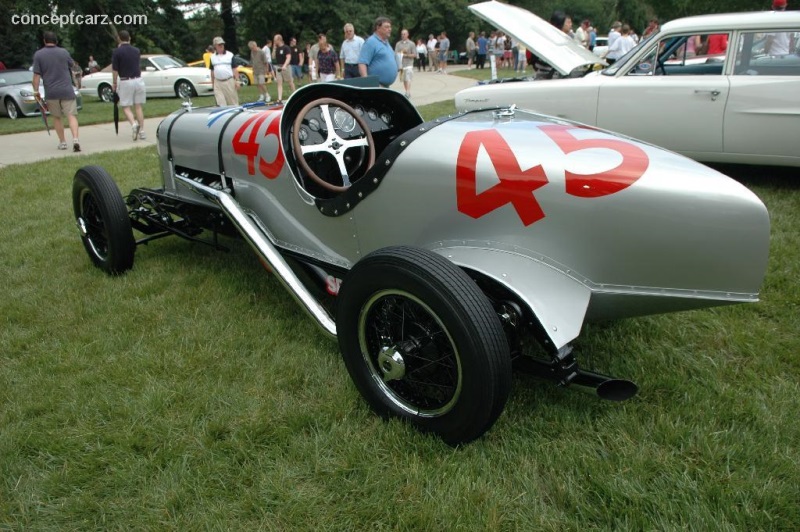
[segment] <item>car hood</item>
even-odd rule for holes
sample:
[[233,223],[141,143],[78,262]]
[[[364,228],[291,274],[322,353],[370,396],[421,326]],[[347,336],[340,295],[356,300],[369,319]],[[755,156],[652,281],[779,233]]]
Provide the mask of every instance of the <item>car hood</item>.
[[569,36],[534,14],[524,9],[493,0],[468,6],[470,11],[522,43],[535,54],[552,66],[560,73],[565,76],[569,75],[574,69],[585,65],[602,64],[607,64],[591,52],[575,43]]

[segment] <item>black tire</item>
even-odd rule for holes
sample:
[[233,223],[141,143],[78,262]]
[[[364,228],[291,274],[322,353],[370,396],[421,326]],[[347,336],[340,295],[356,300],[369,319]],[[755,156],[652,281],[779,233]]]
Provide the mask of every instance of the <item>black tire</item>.
[[98,86],[98,97],[104,102],[109,103],[113,102],[113,91],[111,85],[104,83]]
[[21,109],[11,97],[7,97],[5,102],[6,112],[8,117],[13,120],[23,116]]
[[81,235],[82,242],[94,265],[112,275],[122,274],[132,268],[136,246],[127,209],[117,185],[104,169],[98,166],[81,167],[76,173],[73,182],[73,203],[74,213]]
[[248,76],[244,73],[240,73],[239,75],[239,79],[242,87],[248,86],[250,85],[250,81]]
[[179,80],[175,85],[175,93],[177,97],[185,99],[187,98],[196,97],[197,95],[195,88],[191,82],[187,80]]
[[375,412],[384,417],[395,416],[409,421],[423,431],[435,433],[450,445],[465,443],[479,437],[489,430],[501,413],[509,396],[511,384],[511,362],[508,344],[499,319],[488,299],[464,272],[445,258],[426,250],[408,247],[392,247],[373,252],[357,263],[343,282],[337,305],[337,336],[345,364],[357,388]]

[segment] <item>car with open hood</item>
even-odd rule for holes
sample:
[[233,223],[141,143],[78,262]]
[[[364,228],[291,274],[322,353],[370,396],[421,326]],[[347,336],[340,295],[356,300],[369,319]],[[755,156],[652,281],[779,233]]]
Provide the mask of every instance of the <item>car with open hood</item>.
[[[471,10],[517,38],[569,79],[526,81],[471,87],[456,94],[455,101],[457,109],[468,110],[515,104],[520,107],[614,131],[668,148],[700,161],[800,166],[800,72],[800,12],[762,12],[704,15],[670,21],[612,65],[600,71],[581,70],[583,57],[574,43],[541,38],[550,24],[520,8],[492,1],[468,6]],[[713,55],[692,55],[685,42],[698,34],[706,42],[710,36],[727,36],[727,50]],[[787,53],[776,53],[766,49],[766,40],[782,34],[791,45]]]
[[573,345],[585,322],[756,301],[768,262],[770,223],[765,205],[742,184],[683,156],[595,128],[510,107],[472,111],[425,122],[408,98],[388,88],[317,82],[300,88],[283,104],[250,103],[234,107],[185,107],[162,120],[157,131],[162,186],[134,189],[123,196],[108,172],[97,166],[81,167],[73,178],[73,206],[78,233],[93,264],[115,276],[131,270],[137,250],[140,268],[159,261],[160,239],[174,234],[196,245],[225,249],[228,237],[243,238],[325,335],[336,339],[350,377],[369,405],[381,416],[402,418],[454,445],[472,440],[487,432],[502,412],[511,390],[512,362],[562,386],[593,389],[602,399],[623,400],[636,393],[636,384],[582,368]]

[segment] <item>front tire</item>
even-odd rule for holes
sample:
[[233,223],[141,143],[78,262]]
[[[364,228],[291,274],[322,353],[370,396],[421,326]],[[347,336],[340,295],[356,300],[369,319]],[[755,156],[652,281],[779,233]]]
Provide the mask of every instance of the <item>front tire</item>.
[[395,416],[407,420],[424,431],[436,433],[448,444],[455,445],[476,439],[489,430],[503,410],[510,391],[511,367],[509,348],[499,319],[487,298],[464,272],[445,258],[426,250],[408,247],[393,247],[373,252],[355,265],[342,284],[337,306],[337,335],[345,364],[357,388],[374,410],[383,417]]
[[242,87],[245,87],[250,85],[250,80],[246,73],[240,73],[239,75],[239,79]]
[[186,80],[179,80],[175,86],[175,93],[177,97],[184,99],[195,97],[198,95],[192,83]]
[[9,97],[6,100],[5,104],[7,115],[12,120],[16,119],[22,115],[22,111],[13,99]]
[[117,185],[104,169],[98,166],[88,166],[79,169],[73,179],[73,203],[74,213],[84,247],[94,265],[112,275],[122,274],[132,268],[136,245],[127,209]]

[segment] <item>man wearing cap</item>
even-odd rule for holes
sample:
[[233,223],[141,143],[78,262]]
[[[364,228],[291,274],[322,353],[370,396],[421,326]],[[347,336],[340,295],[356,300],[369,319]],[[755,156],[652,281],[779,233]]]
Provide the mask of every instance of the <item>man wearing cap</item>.
[[[776,57],[782,57],[787,56],[794,47],[793,38],[793,34],[788,32],[779,32],[777,33],[770,33],[766,35],[765,47],[764,50],[765,54]],[[787,0],[773,0],[772,7],[773,11],[785,11],[787,4]]]
[[210,67],[213,90],[217,105],[222,106],[230,105],[235,106],[239,106],[238,90],[240,85],[237,66],[233,65],[233,54],[225,49],[225,41],[220,37],[213,38],[213,45],[215,49],[215,53],[211,55]]

